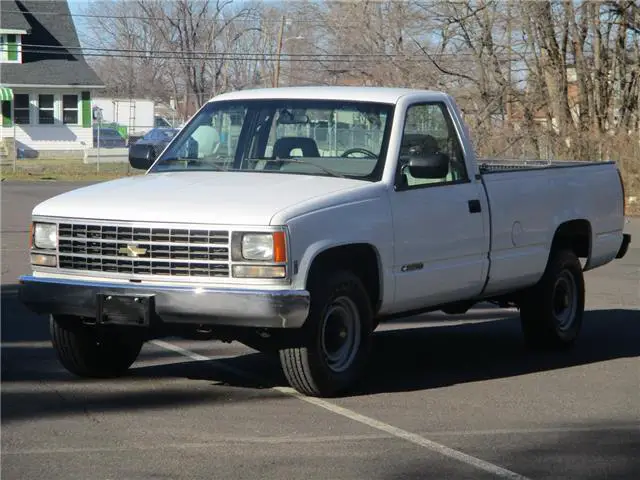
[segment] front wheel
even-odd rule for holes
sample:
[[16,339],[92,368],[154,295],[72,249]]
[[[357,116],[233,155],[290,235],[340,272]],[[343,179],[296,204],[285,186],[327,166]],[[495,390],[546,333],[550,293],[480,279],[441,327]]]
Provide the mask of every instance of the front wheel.
[[142,337],[137,331],[128,331],[124,329],[108,329],[100,330],[94,327],[83,325],[79,318],[68,316],[52,316],[50,318],[50,332],[53,346],[62,365],[70,372],[80,377],[97,378],[117,377],[123,374],[133,363],[136,359],[144,342]]
[[520,307],[521,323],[526,342],[531,347],[537,349],[552,349],[565,348],[573,345],[579,334],[582,324],[585,301],[585,288],[582,268],[578,258],[572,251],[566,250],[553,252],[543,276],[539,282],[525,297]]
[[310,281],[311,306],[305,329],[302,347],[282,349],[280,353],[280,360],[285,376],[292,387],[305,395],[327,397],[339,395],[352,386],[359,378],[365,366],[371,347],[372,321],[372,309],[368,295],[359,278],[351,272],[336,272],[325,275],[317,274]]

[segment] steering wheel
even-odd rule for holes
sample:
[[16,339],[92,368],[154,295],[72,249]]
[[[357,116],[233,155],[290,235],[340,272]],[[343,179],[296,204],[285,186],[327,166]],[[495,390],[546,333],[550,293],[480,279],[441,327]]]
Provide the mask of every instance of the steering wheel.
[[364,148],[363,148],[355,147],[357,148],[352,148],[345,151],[341,154],[341,157],[348,157],[350,154],[355,153],[361,153],[365,155],[369,158],[378,158],[378,156],[374,153]]

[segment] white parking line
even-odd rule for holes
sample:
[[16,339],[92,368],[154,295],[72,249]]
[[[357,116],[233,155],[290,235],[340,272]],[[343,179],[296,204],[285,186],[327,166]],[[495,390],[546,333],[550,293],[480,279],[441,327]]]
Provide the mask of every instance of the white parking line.
[[154,340],[149,343],[151,343],[162,348],[178,353],[191,359],[197,361],[208,361],[214,359],[209,357],[203,356],[180,347],[171,343],[159,340]]
[[36,348],[42,348],[51,349],[51,341],[23,341],[13,342],[9,341],[0,343],[0,349],[9,349],[13,348],[18,349],[31,348],[35,349]]
[[[319,398],[305,396],[290,387],[272,387],[273,390],[292,396],[300,400],[325,409],[333,413],[347,418],[435,452],[492,474],[498,477],[517,480],[528,480],[528,478],[499,466],[448,447],[411,432],[399,428],[353,411]],[[211,358],[201,355],[170,343],[158,340],[150,342],[160,347],[180,354],[197,361],[213,360]],[[247,372],[235,368],[220,362],[216,367],[252,381],[260,382],[260,379]]]
[[508,435],[529,435],[555,433],[567,434],[572,433],[596,433],[619,432],[633,432],[640,433],[640,427],[637,423],[627,425],[600,426],[594,427],[574,427],[570,426],[564,427],[550,427],[532,428],[510,429],[479,430],[459,431],[434,431],[428,432],[428,436],[485,436]]

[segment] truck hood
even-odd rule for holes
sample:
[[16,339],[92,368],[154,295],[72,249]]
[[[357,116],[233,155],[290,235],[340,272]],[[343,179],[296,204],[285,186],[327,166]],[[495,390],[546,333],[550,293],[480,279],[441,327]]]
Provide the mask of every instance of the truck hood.
[[[369,183],[362,181],[342,178],[270,173],[234,172],[174,172],[170,173],[157,173],[125,178],[84,187],[54,197],[36,206],[32,215],[39,216],[84,219],[127,221],[240,225],[268,225],[275,214],[288,207],[317,198],[323,198],[332,193],[357,188]],[[313,209],[313,201],[308,208]]]

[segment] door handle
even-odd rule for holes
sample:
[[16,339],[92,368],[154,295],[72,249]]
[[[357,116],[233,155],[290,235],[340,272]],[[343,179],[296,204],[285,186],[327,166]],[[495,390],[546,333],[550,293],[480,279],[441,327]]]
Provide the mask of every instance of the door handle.
[[469,212],[472,213],[477,213],[481,212],[481,204],[479,200],[475,199],[476,200],[469,200],[468,202]]

